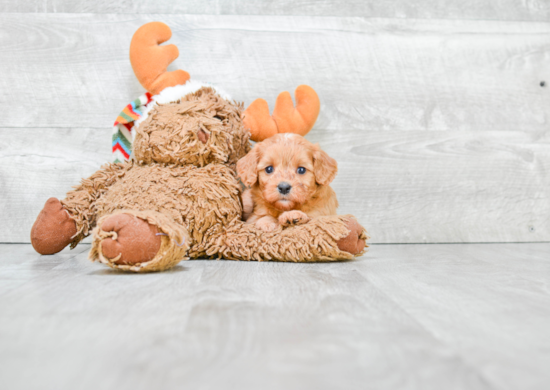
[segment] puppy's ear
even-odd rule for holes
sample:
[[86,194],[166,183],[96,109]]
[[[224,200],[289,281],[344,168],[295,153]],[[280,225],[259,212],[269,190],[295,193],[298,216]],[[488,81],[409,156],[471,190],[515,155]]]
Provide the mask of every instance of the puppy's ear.
[[257,181],[258,176],[257,173],[257,166],[259,159],[259,144],[256,144],[251,151],[237,162],[237,173],[240,178],[245,185],[249,187],[253,186]]
[[316,150],[313,155],[314,171],[316,182],[320,185],[329,185],[334,179],[337,173],[337,164],[336,160],[332,158],[325,152],[321,150],[318,145],[315,145]]

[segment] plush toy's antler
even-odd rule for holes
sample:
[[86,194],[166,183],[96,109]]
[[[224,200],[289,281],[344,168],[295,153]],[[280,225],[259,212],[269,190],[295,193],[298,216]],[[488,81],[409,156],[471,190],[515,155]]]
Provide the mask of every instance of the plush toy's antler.
[[175,45],[158,46],[162,43],[170,39],[172,34],[170,28],[165,24],[161,22],[151,22],[142,26],[135,32],[130,45],[130,59],[135,75],[143,87],[153,94],[159,94],[164,88],[186,83],[190,78],[189,74],[182,70],[178,70],[170,72],[166,72],[168,65],[179,56],[179,51]]
[[313,126],[318,116],[320,109],[320,101],[315,91],[310,87],[306,85],[299,85],[295,91],[296,105],[295,109],[289,92],[283,92],[278,96],[272,116],[270,116],[267,102],[263,99],[257,99],[245,110],[243,120],[245,128],[249,129],[251,133],[251,138],[253,141],[260,142],[278,133],[295,133],[303,136],[308,133]]

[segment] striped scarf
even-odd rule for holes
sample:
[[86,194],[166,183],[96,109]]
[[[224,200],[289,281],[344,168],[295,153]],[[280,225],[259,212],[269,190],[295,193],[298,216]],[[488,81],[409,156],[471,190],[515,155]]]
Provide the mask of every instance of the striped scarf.
[[132,147],[133,135],[132,131],[134,126],[134,122],[140,118],[143,110],[152,100],[152,95],[148,92],[143,95],[126,106],[118,116],[114,124],[112,140],[112,144],[113,162],[116,163],[128,161],[132,153]]

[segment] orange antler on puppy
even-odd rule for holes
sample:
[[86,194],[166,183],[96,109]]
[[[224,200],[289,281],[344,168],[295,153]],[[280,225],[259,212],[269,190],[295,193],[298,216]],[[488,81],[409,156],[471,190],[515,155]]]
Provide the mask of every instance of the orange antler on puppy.
[[251,187],[243,193],[244,218],[247,223],[254,223],[257,227],[267,231],[276,230],[279,226],[283,227],[307,223],[311,218],[331,215],[335,215],[338,204],[335,193],[329,185],[336,175],[337,171],[337,162],[325,152],[321,150],[317,144],[312,144],[304,138],[295,134],[278,134],[258,144],[243,158],[237,163],[237,171],[244,184]]
[[174,45],[158,46],[170,39],[172,35],[170,28],[165,24],[161,22],[152,22],[144,25],[138,29],[131,40],[130,49],[130,60],[135,74],[138,80],[145,89],[155,95],[167,87],[184,84],[190,79],[190,75],[186,72],[182,70],[167,72],[168,65],[174,61],[179,55],[178,48]]
[[269,115],[269,108],[267,102],[263,99],[257,99],[248,107],[244,113],[243,121],[245,128],[249,129],[251,133],[251,138],[253,141],[260,142],[279,133],[295,133],[304,136],[311,130],[319,114],[320,108],[320,102],[317,93],[310,87],[306,85],[299,85],[295,91],[296,102],[296,107],[294,107],[290,93],[285,91],[280,94],[277,98],[273,115]]

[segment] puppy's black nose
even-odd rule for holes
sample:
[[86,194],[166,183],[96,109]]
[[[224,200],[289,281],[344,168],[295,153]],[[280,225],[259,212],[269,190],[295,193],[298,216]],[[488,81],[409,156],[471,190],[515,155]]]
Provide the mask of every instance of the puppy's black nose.
[[277,186],[279,193],[280,193],[284,195],[288,194],[292,188],[290,184],[286,182],[282,182]]

